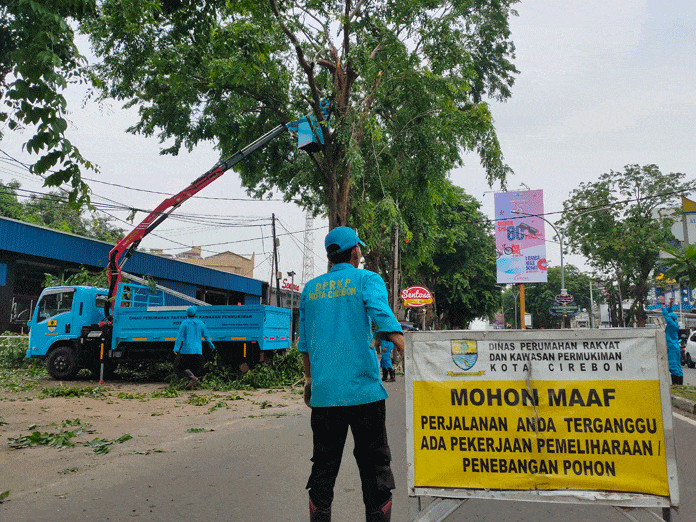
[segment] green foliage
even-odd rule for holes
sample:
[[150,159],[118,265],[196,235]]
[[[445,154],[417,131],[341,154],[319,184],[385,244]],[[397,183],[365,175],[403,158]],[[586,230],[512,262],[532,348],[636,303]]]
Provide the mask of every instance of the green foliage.
[[88,187],[81,179],[80,168],[94,168],[65,136],[68,127],[66,101],[62,93],[69,83],[90,82],[86,61],[77,48],[70,22],[83,20],[86,16],[96,13],[96,0],[51,1],[47,0],[20,0],[3,3],[0,7],[0,104],[0,122],[7,122],[7,128],[12,131],[31,127],[33,135],[25,144],[26,150],[41,156],[32,167],[32,172],[39,175],[52,171],[46,178],[46,185],[55,186],[70,182],[72,189],[69,200],[74,204],[89,203]]
[[8,439],[10,448],[19,449],[43,445],[55,447],[71,447],[75,445],[71,439],[83,433],[82,427],[75,430],[67,431],[63,429],[58,432],[46,432],[34,431],[29,435],[21,435],[17,437]]
[[102,387],[81,386],[73,387],[66,387],[61,385],[61,386],[50,388],[44,388],[41,393],[45,397],[55,397],[72,398],[87,397],[100,398],[105,396],[108,392],[108,388]]
[[31,195],[24,203],[18,199],[17,191],[22,186],[15,179],[6,184],[0,183],[0,216],[8,217],[61,231],[108,242],[118,242],[124,235],[124,231],[112,225],[109,218],[95,211],[84,213],[79,209],[71,207],[65,197],[55,192],[51,192],[46,195]]
[[149,395],[153,398],[175,398],[181,395],[180,391],[170,387],[167,387],[152,393]]
[[258,365],[241,376],[237,382],[243,386],[249,386],[253,388],[275,388],[292,385],[296,382],[304,375],[301,355],[295,346],[283,355],[276,355],[271,359],[270,363]]
[[490,317],[500,308],[500,291],[496,281],[494,241],[488,220],[480,211],[480,204],[461,189],[446,182],[442,186],[431,217],[425,220],[420,213],[412,213],[408,215],[409,230],[412,234],[410,242],[401,244],[404,284],[421,284],[429,288],[435,297],[435,312],[441,328],[466,328],[475,318]]
[[5,490],[7,491],[0,492],[0,504],[1,504],[5,501],[6,501],[9,496],[10,492],[9,490]]
[[679,248],[666,243],[662,248],[673,257],[661,260],[660,264],[664,274],[667,279],[672,279],[684,283],[688,282],[693,289],[696,279],[696,247],[693,245],[685,245]]
[[97,273],[90,272],[83,266],[81,266],[79,271],[63,280],[51,274],[47,273],[44,274],[43,288],[47,288],[55,286],[91,286],[99,288],[107,288],[108,284],[106,268]]
[[210,401],[210,397],[204,395],[202,396],[194,394],[191,394],[188,399],[187,402],[188,404],[196,406],[202,406],[207,405]]
[[[533,329],[541,328],[548,329],[562,327],[562,317],[551,314],[549,309],[556,304],[555,297],[560,294],[561,286],[561,272],[560,267],[554,266],[547,269],[547,283],[525,284],[525,311],[532,315]],[[568,291],[574,298],[573,304],[578,306],[580,310],[584,309],[591,310],[591,302],[589,293],[591,277],[583,273],[576,267],[572,265],[565,265],[565,284]],[[518,288],[506,290],[503,295],[503,306],[506,324],[520,327]],[[516,303],[518,317],[514,317]],[[595,301],[599,301],[600,296],[594,295]]]
[[84,444],[92,448],[93,453],[101,455],[109,453],[112,445],[116,444],[120,444],[129,440],[133,438],[130,434],[125,434],[120,437],[116,439],[112,440],[96,438]]
[[[674,239],[670,230],[673,221],[671,208],[675,208],[679,195],[688,193],[696,189],[696,181],[685,181],[686,175],[682,173],[663,174],[656,165],[627,165],[622,172],[611,171],[602,175],[595,182],[583,183],[571,193],[569,199],[564,202],[564,215],[559,225],[567,227],[565,245],[570,251],[584,255],[595,269],[602,274],[613,274],[620,286],[622,298],[632,300],[630,315],[635,316],[638,326],[644,326],[647,318],[645,305],[650,286],[649,279],[661,250],[666,242]],[[656,216],[657,210],[666,207],[667,213]]]
[[28,336],[24,335],[17,335],[9,332],[4,332],[0,339],[0,370],[10,370],[40,366],[40,362],[36,360],[26,358],[26,352],[28,348]]
[[104,96],[125,100],[128,106],[139,106],[140,121],[129,130],[149,136],[156,135],[169,145],[162,152],[176,154],[182,146],[190,149],[202,140],[217,140],[224,155],[237,151],[280,122],[292,121],[311,110],[326,131],[326,123],[317,103],[322,97],[331,101],[331,132],[324,132],[326,147],[310,157],[286,140],[275,140],[237,166],[244,185],[256,196],[282,191],[286,198],[316,212],[326,212],[331,227],[359,223],[350,212],[365,201],[376,203],[383,197],[397,198],[397,186],[408,189],[398,201],[435,189],[448,170],[460,163],[464,150],[478,153],[489,181],[504,180],[509,171],[503,160],[486,98],[508,99],[516,70],[511,61],[515,54],[508,23],[514,0],[491,2],[446,2],[423,0],[396,3],[300,0],[296,2],[182,2],[163,4],[157,1],[107,0],[100,3],[99,15],[84,20],[80,28],[90,36],[96,54],[103,60],[94,69]]
[[247,372],[241,374],[235,369],[225,364],[217,358],[206,364],[206,373],[201,380],[202,388],[218,391],[263,388],[277,388],[291,385],[298,381],[303,375],[302,357],[295,346],[284,354],[275,354],[270,361],[258,365]]

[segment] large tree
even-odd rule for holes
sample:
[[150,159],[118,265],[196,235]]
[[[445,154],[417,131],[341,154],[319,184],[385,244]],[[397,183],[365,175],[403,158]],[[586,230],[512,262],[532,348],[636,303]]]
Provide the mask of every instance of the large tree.
[[[139,108],[140,120],[131,131],[161,137],[164,153],[176,154],[182,146],[191,148],[203,140],[216,140],[224,156],[238,150],[281,122],[290,121],[311,110],[324,129],[325,147],[309,155],[298,152],[289,140],[276,140],[238,167],[244,185],[254,194],[263,195],[278,190],[313,211],[327,213],[330,227],[359,223],[358,208],[379,205],[382,199],[401,201],[413,194],[432,192],[453,166],[460,165],[463,151],[477,151],[490,181],[504,181],[507,172],[485,98],[508,99],[515,71],[508,22],[514,0],[412,1],[370,0],[298,0],[290,3],[277,0],[170,0],[164,1],[104,0],[96,17],[83,25],[102,61],[94,70],[103,83],[103,93]],[[319,100],[329,99],[331,119],[328,133]],[[400,188],[405,189],[403,196],[393,193]]]
[[[31,167],[33,173],[46,176],[46,185],[58,186],[67,182],[71,183],[70,201],[81,205],[89,201],[88,187],[81,179],[80,169],[93,167],[66,137],[68,127],[67,106],[63,91],[70,83],[90,81],[85,59],[75,44],[75,34],[70,22],[76,23],[95,12],[96,0],[8,0],[0,4],[0,122],[6,122],[9,130],[22,130],[28,128],[31,136],[25,145],[27,151],[41,156]],[[3,135],[3,126],[0,126],[0,140]]]
[[[494,254],[495,244],[489,220],[480,212],[480,203],[456,186],[446,183],[443,187],[443,199],[434,206],[435,212],[431,222],[424,221],[420,216],[408,214],[405,222],[409,232],[402,237],[401,251],[404,285],[415,284],[429,287],[435,298],[435,328],[464,329],[476,318],[491,318],[500,305],[500,289],[496,281],[495,258]],[[407,236],[410,242],[405,242]]]
[[[646,319],[645,304],[649,290],[649,278],[664,244],[673,237],[670,230],[673,220],[671,211],[680,195],[687,194],[696,188],[696,181],[684,181],[686,176],[682,173],[663,174],[656,165],[627,165],[622,172],[611,171],[600,176],[597,181],[581,184],[564,203],[564,214],[560,224],[566,227],[566,245],[571,251],[583,254],[598,272],[604,274],[613,274],[619,283],[623,299],[632,299],[629,315],[636,318],[638,326],[645,326]],[[669,210],[660,214],[659,209]]]

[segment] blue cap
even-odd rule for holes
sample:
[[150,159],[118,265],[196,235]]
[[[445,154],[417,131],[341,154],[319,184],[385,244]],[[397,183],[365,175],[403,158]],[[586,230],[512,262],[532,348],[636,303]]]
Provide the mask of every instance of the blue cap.
[[328,253],[330,245],[337,245],[339,248],[336,253],[344,252],[358,245],[366,246],[360,239],[357,231],[348,227],[336,227],[327,234],[325,241],[325,247]]
[[197,310],[195,306],[192,306],[187,309],[187,314],[190,318],[191,317],[195,316]]

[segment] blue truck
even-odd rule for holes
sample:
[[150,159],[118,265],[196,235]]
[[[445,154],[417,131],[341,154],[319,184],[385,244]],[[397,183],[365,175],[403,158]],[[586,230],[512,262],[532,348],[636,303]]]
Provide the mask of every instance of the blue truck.
[[[113,372],[120,361],[144,359],[165,359],[171,355],[179,327],[186,316],[187,306],[164,306],[164,292],[142,285],[120,282],[116,293],[112,319],[107,321],[104,314],[108,293],[106,289],[81,286],[64,286],[47,288],[41,294],[30,323],[30,333],[27,357],[46,360],[49,374],[55,379],[70,380],[82,369],[87,369],[99,376],[103,363],[106,375]],[[291,310],[267,305],[241,305],[237,306],[203,306],[198,308],[197,317],[205,323],[222,361],[246,369],[267,358],[269,354],[284,350],[291,347]]]

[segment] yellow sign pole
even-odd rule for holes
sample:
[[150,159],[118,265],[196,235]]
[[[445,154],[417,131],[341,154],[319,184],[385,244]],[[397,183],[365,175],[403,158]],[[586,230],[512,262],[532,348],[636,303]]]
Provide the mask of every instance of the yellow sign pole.
[[520,319],[521,329],[526,329],[525,320],[525,294],[524,283],[519,284],[520,314]]

